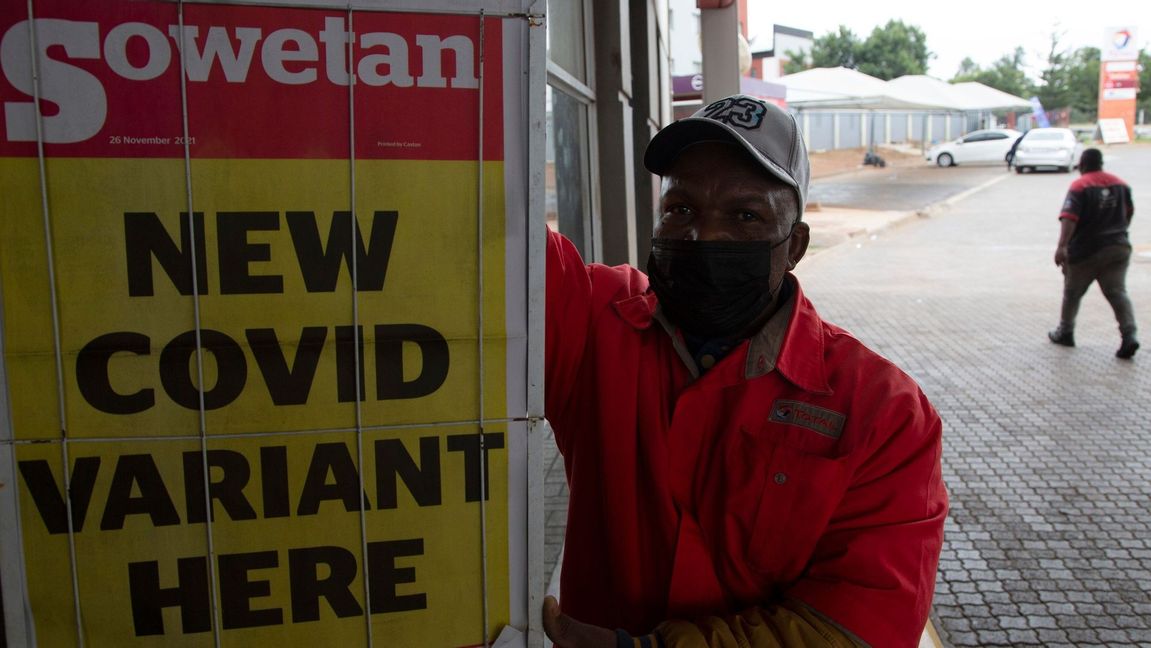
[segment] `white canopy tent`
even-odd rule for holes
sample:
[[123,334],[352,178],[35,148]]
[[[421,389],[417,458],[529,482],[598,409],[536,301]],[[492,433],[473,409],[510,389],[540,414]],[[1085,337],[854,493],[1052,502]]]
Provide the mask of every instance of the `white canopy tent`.
[[980,110],[985,108],[979,100],[953,85],[939,79],[925,75],[905,75],[886,82],[889,87],[895,88],[906,95],[916,97],[953,110]]
[[953,85],[978,105],[978,109],[986,110],[1001,109],[1027,109],[1032,107],[1029,100],[999,90],[978,82],[961,82]]
[[890,85],[890,83],[848,68],[837,67],[833,68],[815,68],[781,77],[777,80],[788,88],[786,100],[789,107],[800,109],[808,108],[882,110],[917,110],[954,109],[935,98]]
[[953,84],[925,75],[905,75],[886,82],[891,86],[899,88],[903,91],[917,96],[932,97],[937,101],[947,103],[954,110],[960,110],[967,113],[979,113],[979,124],[990,126],[995,123],[990,114],[992,110],[1029,108],[1031,104],[1028,100],[998,90],[977,82],[968,82]]
[[919,87],[895,85],[881,79],[844,67],[830,68],[814,68],[782,77],[777,80],[787,87],[786,105],[797,111],[814,110],[863,110],[870,116],[864,122],[869,158],[874,151],[876,120],[872,116],[879,111],[899,111],[922,112],[925,125],[928,113],[956,110],[951,97]]
[[830,68],[815,68],[784,76],[777,80],[788,88],[786,100],[789,106],[799,109],[808,108],[849,109],[981,111],[1000,109],[1027,109],[1031,104],[1027,99],[1004,92],[977,82],[950,83],[925,75],[906,75],[887,81],[844,67]]
[[925,75],[906,75],[887,81],[889,86],[897,87],[903,92],[925,97],[933,97],[938,101],[947,102],[952,109],[968,111],[984,111],[1000,109],[1024,109],[1032,107],[1029,100],[999,90],[978,82],[948,83],[939,79]]
[[[873,116],[879,112],[904,112],[917,114],[922,127],[921,145],[925,146],[930,136],[930,122],[942,119],[944,137],[949,137],[954,119],[975,119],[978,112],[978,122],[991,121],[990,111],[1001,109],[1023,109],[1031,107],[1028,100],[973,82],[953,84],[925,75],[908,75],[887,81],[844,67],[815,68],[781,77],[776,81],[787,87],[786,102],[789,108],[800,113],[818,114],[827,112],[862,111],[868,115],[863,122],[869,149],[873,149],[875,138],[874,128],[877,121]],[[840,117],[836,117],[833,147],[838,146]],[[908,114],[906,130],[910,132],[912,115]],[[816,127],[815,132],[826,132]]]

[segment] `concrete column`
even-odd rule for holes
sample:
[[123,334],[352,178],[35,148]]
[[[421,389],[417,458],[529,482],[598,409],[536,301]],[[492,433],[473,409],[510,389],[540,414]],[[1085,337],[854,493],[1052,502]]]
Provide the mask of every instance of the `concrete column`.
[[600,204],[598,229],[603,252],[597,258],[610,265],[626,263],[636,265],[636,212],[635,157],[633,145],[633,118],[632,99],[630,9],[628,0],[594,0],[593,7],[595,47],[596,111],[598,130]]
[[732,2],[729,6],[717,9],[701,9],[702,73],[704,81],[704,103],[706,104],[736,93],[740,92],[738,49],[739,22],[736,2]]
[[634,135],[633,145],[635,188],[635,259],[642,265],[649,256],[651,235],[658,212],[660,185],[659,178],[647,171],[641,160],[650,140],[665,123],[664,114],[670,112],[670,92],[667,65],[668,57],[666,37],[666,2],[662,0],[629,0],[631,26],[631,56],[634,66],[632,81],[634,110],[632,127]]

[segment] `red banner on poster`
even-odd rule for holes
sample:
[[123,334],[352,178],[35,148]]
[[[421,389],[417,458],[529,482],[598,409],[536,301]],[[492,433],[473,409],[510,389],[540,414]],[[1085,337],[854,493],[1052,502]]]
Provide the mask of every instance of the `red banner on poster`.
[[[476,160],[479,144],[480,69],[485,69],[484,159],[502,160],[501,66],[481,67],[481,58],[499,61],[501,32],[498,19],[486,19],[481,53],[480,21],[473,17],[360,12],[349,26],[347,12],[205,5],[187,5],[181,21],[174,3],[128,3],[120,5],[113,21],[101,5],[48,0],[36,3],[35,40],[43,83],[40,88],[44,135],[49,155],[67,157],[183,157],[184,140],[179,70],[184,68],[189,144],[193,158],[349,158],[349,120],[355,115],[357,159]],[[4,12],[0,29],[5,65],[0,76],[0,96],[5,98],[0,156],[35,156],[36,118],[31,67],[17,63],[31,51],[29,20],[15,12]],[[349,92],[349,75],[355,78],[354,92]],[[446,129],[459,136],[440,137]]]

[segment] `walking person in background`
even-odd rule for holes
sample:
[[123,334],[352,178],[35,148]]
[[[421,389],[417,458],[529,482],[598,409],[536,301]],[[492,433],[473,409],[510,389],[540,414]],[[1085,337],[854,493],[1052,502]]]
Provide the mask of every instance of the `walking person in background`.
[[1075,321],[1082,297],[1093,282],[1097,282],[1114,311],[1121,336],[1121,344],[1115,355],[1123,360],[1132,358],[1140,346],[1137,340],[1133,306],[1126,291],[1125,280],[1132,252],[1128,231],[1134,210],[1130,187],[1117,176],[1103,171],[1103,157],[1100,149],[1088,148],[1082,154],[1079,164],[1080,177],[1072,183],[1060,213],[1061,232],[1054,258],[1055,264],[1063,269],[1064,289],[1060,325],[1047,335],[1053,343],[1073,348]]
[[1012,170],[1014,158],[1017,150],[1024,136],[1025,135],[1021,135],[1016,138],[1005,157],[1007,171],[1009,172]]

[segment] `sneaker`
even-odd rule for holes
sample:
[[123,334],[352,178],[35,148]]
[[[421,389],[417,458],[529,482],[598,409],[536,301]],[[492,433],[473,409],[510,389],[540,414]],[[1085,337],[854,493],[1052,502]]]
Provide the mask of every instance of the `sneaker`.
[[1050,341],[1056,344],[1069,347],[1074,347],[1075,345],[1073,331],[1065,330],[1061,327],[1058,327],[1047,334]]
[[1139,342],[1133,338],[1128,338],[1123,340],[1120,347],[1115,354],[1117,358],[1124,359],[1129,359],[1133,357],[1140,346]]

